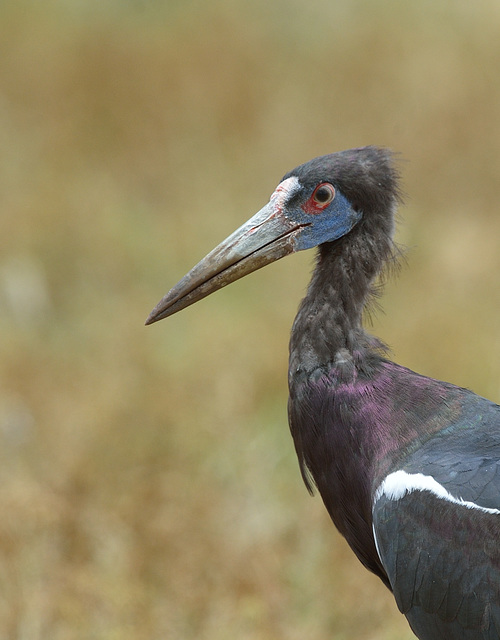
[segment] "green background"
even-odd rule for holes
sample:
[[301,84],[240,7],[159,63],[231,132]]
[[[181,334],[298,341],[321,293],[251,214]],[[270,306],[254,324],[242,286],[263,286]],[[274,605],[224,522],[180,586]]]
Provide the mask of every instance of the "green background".
[[163,294],[201,257],[264,204],[285,172],[314,156],[349,147],[376,143],[400,151],[407,205],[401,209],[397,239],[406,249],[406,263],[387,287],[371,329],[390,344],[395,360],[420,372],[469,387],[495,400],[500,400],[499,163],[500,139],[500,4],[496,1],[258,1],[170,2],[21,0],[0,5],[0,639],[237,640],[405,640],[413,637],[385,586],[363,569],[333,527],[318,497],[311,500],[301,482],[286,419],[287,342],[293,317],[308,280],[315,252],[296,255],[258,272],[156,326],[144,328],[144,319]]

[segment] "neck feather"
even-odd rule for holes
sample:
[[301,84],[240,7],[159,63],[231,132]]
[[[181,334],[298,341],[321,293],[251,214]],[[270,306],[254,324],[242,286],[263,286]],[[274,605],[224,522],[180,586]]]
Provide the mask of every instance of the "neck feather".
[[336,361],[352,358],[356,362],[384,349],[382,343],[365,332],[362,326],[363,311],[368,300],[374,293],[373,283],[383,266],[394,254],[391,235],[386,233],[374,234],[372,229],[369,234],[362,226],[338,241],[320,245],[316,267],[306,295],[301,304],[293,326],[290,344],[290,373],[307,372]]

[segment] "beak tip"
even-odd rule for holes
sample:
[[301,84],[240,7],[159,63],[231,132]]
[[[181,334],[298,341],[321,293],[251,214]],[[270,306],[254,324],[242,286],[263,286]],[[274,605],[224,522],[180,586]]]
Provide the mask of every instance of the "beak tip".
[[145,326],[148,326],[155,323],[164,317],[160,312],[156,306],[151,312],[147,318],[145,322]]

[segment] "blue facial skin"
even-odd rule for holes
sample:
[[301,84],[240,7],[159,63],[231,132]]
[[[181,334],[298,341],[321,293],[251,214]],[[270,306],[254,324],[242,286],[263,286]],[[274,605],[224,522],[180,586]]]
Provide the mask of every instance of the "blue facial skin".
[[317,213],[310,213],[298,204],[292,207],[290,205],[283,208],[283,215],[294,222],[305,225],[296,239],[296,250],[310,249],[323,243],[333,241],[347,234],[362,218],[362,212],[354,210],[349,201],[340,191],[336,190],[335,198],[324,210]]

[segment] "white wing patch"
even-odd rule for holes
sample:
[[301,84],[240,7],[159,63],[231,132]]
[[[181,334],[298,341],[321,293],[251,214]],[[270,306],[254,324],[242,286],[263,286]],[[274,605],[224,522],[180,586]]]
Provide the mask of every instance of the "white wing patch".
[[399,500],[407,494],[416,491],[429,491],[439,498],[471,509],[477,509],[484,512],[492,514],[500,514],[500,510],[496,509],[483,507],[471,501],[466,501],[461,498],[457,498],[450,493],[438,482],[431,476],[425,475],[421,473],[410,474],[402,470],[400,470],[388,475],[380,485],[375,493],[373,505],[384,495],[391,500]]
[[[398,501],[406,495],[415,491],[429,491],[436,497],[469,509],[476,509],[483,512],[491,514],[500,514],[500,510],[492,508],[483,507],[471,501],[466,501],[461,498],[457,498],[450,493],[438,482],[431,476],[425,475],[421,473],[410,474],[402,470],[399,470],[388,475],[380,485],[375,493],[373,503],[373,510],[377,502],[382,496],[386,496],[389,500]],[[374,525],[372,523],[372,529],[377,552],[380,558],[380,553]]]

